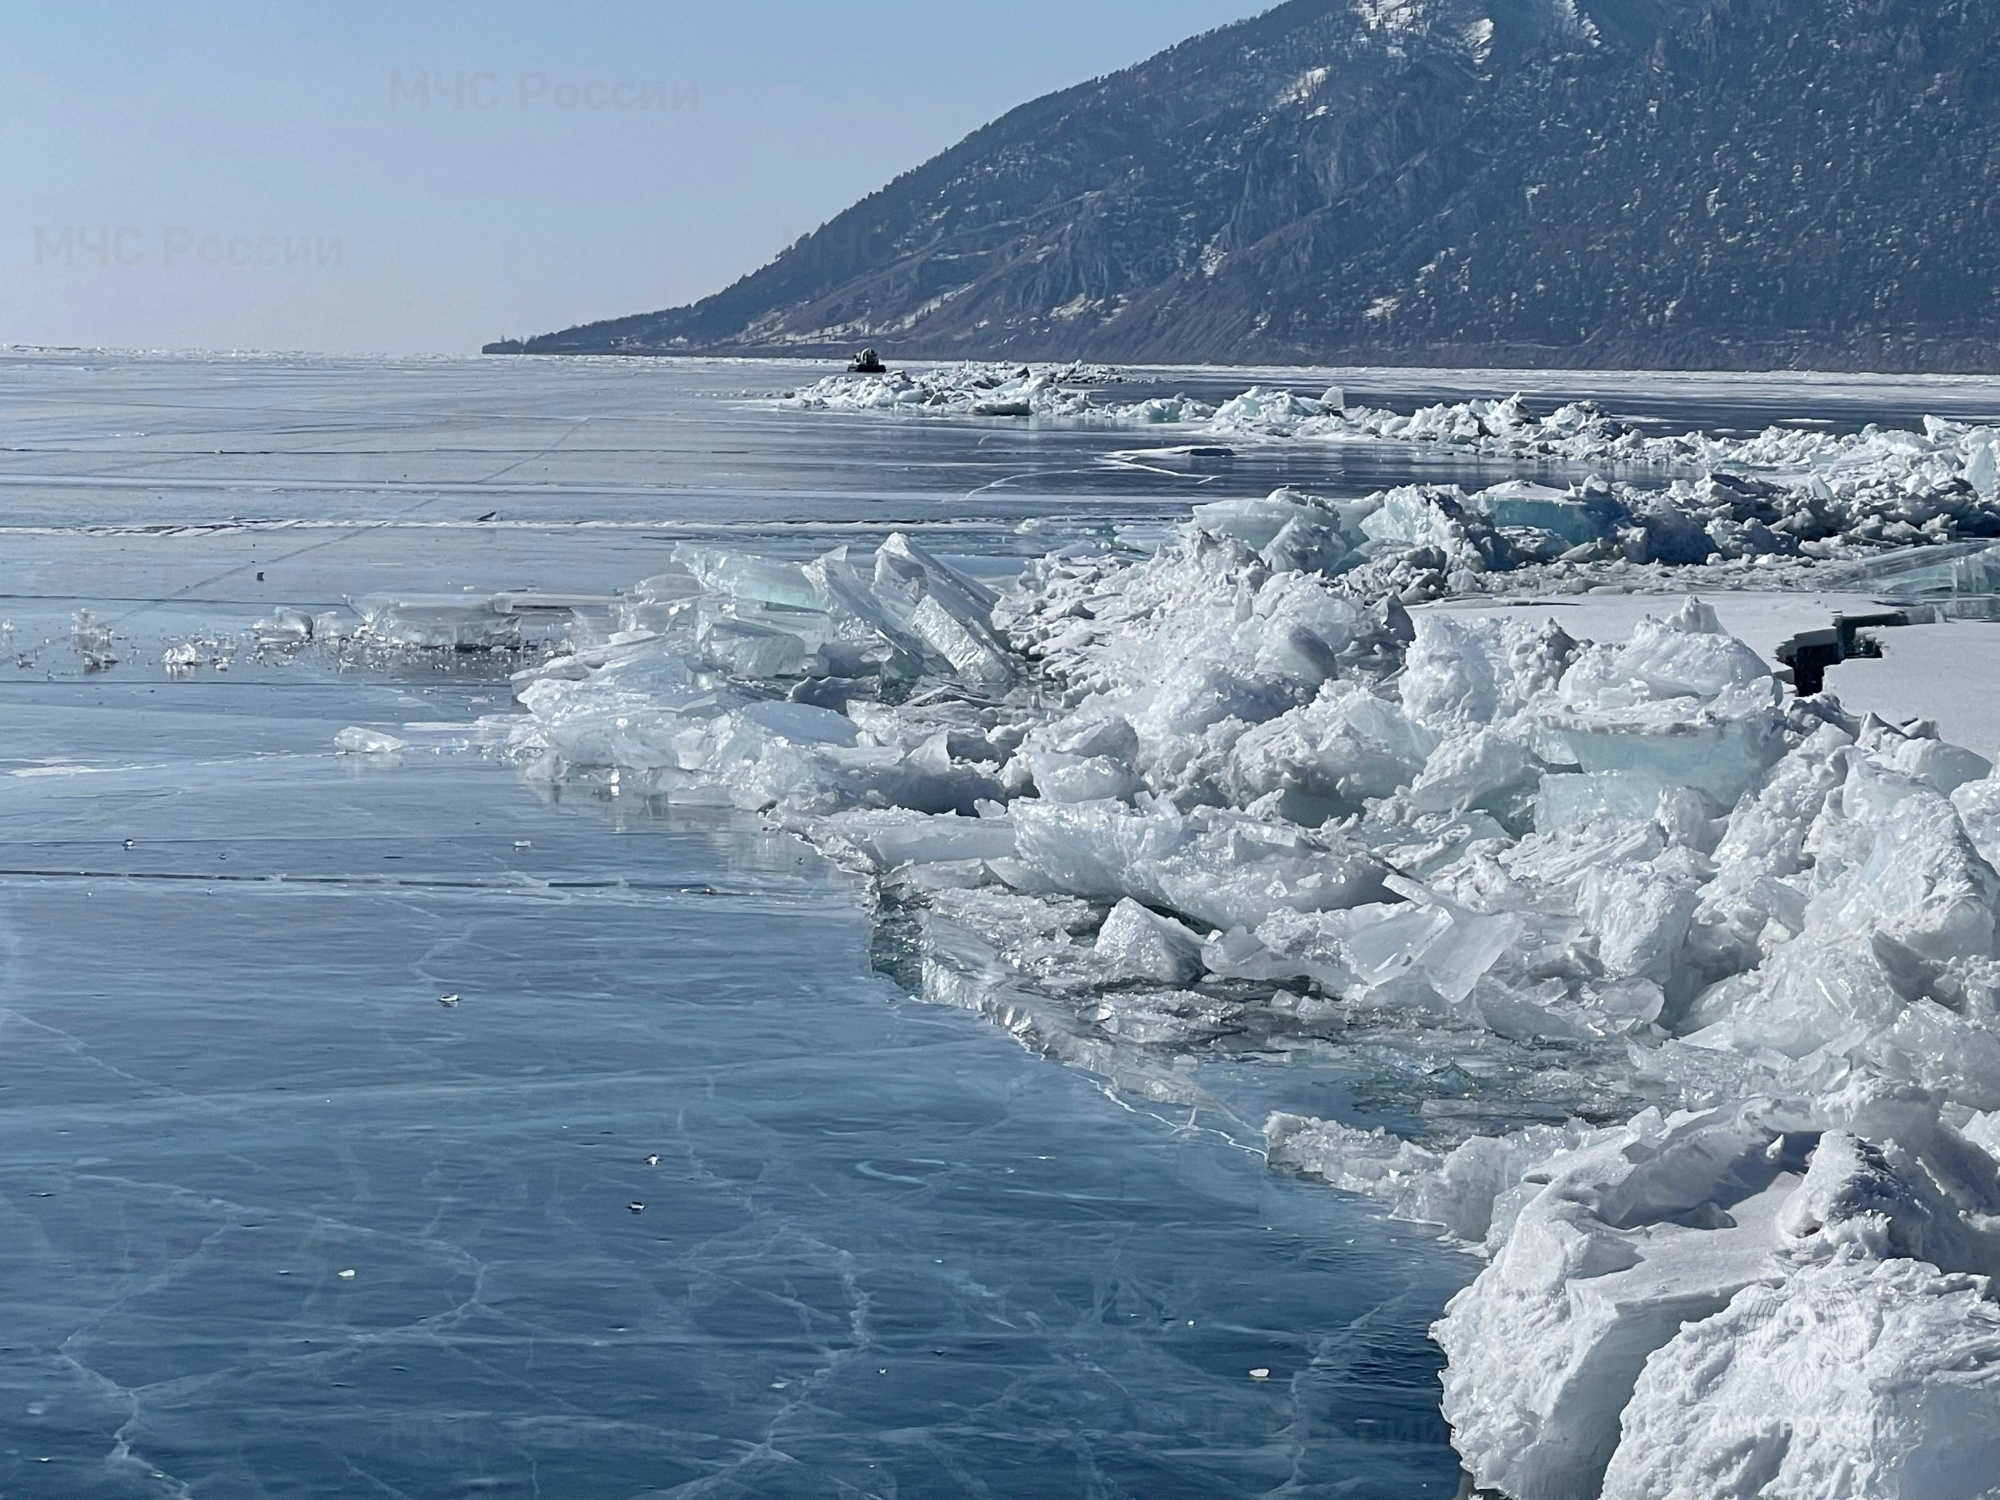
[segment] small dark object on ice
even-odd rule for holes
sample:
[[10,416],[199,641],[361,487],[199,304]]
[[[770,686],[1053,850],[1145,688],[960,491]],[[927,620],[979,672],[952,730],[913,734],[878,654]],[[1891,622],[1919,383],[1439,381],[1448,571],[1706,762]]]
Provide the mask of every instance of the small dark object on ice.
[[854,695],[859,685],[856,679],[840,677],[808,678],[800,680],[788,693],[788,701],[844,712],[848,702]]
[[886,374],[887,368],[873,348],[863,350],[849,362],[848,372],[858,374]]
[[1882,645],[1872,637],[1858,633],[1864,628],[1905,626],[1911,623],[1909,612],[1895,611],[1873,614],[1848,615],[1836,612],[1832,628],[1800,632],[1779,644],[1774,654],[1782,665],[1781,677],[1788,674],[1798,697],[1812,696],[1822,691],[1827,668],[1853,658],[1880,658]]

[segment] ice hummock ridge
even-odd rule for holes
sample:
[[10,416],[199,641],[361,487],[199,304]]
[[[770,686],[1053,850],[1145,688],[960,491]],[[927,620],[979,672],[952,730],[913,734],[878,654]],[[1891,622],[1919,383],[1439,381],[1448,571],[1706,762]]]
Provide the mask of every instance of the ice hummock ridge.
[[[1204,524],[1244,539],[1276,567],[1357,567],[1364,558],[1342,558],[1365,539],[1431,543],[1442,556],[1430,569],[1458,593],[1479,587],[1480,575],[1524,564],[1623,562],[1675,566],[1747,560],[1771,563],[1857,556],[1886,547],[2000,536],[2000,427],[1926,417],[1918,431],[1868,426],[1851,435],[1780,425],[1741,439],[1697,432],[1655,436],[1586,402],[1568,402],[1538,415],[1523,395],[1433,404],[1408,413],[1350,404],[1338,388],[1311,399],[1283,389],[1253,387],[1218,405],[1183,396],[1117,402],[1099,395],[1125,378],[1101,367],[1014,367],[965,364],[865,377],[833,375],[784,399],[806,410],[1020,419],[1117,429],[1164,430],[1230,445],[1303,441],[1408,443],[1494,457],[1547,460],[1630,476],[1649,469],[1679,475],[1668,485],[1594,477],[1567,487],[1515,480],[1468,496],[1452,487],[1420,487],[1391,496],[1371,524],[1351,508],[1292,493],[1203,507]],[[1137,450],[1114,458],[1145,462],[1169,450]],[[1463,557],[1468,521],[1473,534],[1494,533]]]
[[[1300,517],[1270,503],[1203,513],[1150,558],[1052,555],[1001,597],[904,536],[867,557],[843,548],[805,565],[695,549],[626,595],[611,639],[522,674],[511,748],[534,775],[592,777],[677,800],[758,810],[876,876],[915,912],[924,986],[1152,1099],[1186,1098],[1185,1051],[1267,1015],[1386,1017],[1421,1033],[1622,1047],[1631,1077],[1661,1102],[1619,1126],[1553,1125],[1433,1146],[1289,1115],[1268,1122],[1269,1154],[1478,1245],[1490,1263],[1438,1322],[1448,1418],[1474,1478],[1508,1495],[1968,1497],[1992,1493],[2000,1418],[2000,1313],[1988,1291],[2000,1247],[2000,776],[1928,727],[1855,718],[1830,697],[1788,698],[1765,664],[1694,598],[1620,642],[1582,642],[1540,621],[1411,613],[1346,570],[1290,566],[1272,547]],[[1494,537],[1467,512],[1391,495],[1316,520],[1379,564],[1424,547],[1495,566]]]

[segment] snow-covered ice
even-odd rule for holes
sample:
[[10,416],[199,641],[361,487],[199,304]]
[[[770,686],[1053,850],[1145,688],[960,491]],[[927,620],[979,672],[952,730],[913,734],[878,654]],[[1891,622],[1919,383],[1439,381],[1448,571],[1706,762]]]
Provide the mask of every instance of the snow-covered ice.
[[1605,1478],[1604,1500],[1797,1500],[1824,1495],[1980,1500],[1993,1494],[2000,1457],[2000,1312],[1983,1277],[1943,1274],[1921,1260],[1856,1258],[1809,1268],[1776,1285],[1759,1280],[1736,1295],[1722,1312],[1686,1327],[1648,1359],[1623,1418],[1623,1438]]

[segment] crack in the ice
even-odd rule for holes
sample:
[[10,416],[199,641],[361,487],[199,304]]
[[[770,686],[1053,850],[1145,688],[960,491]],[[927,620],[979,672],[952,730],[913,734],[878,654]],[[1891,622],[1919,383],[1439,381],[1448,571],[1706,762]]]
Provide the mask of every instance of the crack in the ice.
[[165,1099],[192,1101],[195,1097],[169,1085],[140,1077],[117,1067],[95,1054],[82,1038],[12,1007],[0,1007],[0,1027],[11,1021],[42,1032],[59,1040],[63,1050],[73,1057],[123,1082],[145,1090],[156,1100]]

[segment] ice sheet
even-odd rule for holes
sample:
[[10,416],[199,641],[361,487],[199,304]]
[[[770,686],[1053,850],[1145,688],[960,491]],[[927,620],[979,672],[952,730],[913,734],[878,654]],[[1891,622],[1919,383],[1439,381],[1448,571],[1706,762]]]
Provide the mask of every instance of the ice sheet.
[[[1793,606],[1742,592],[1821,566],[1807,554],[1776,567],[1670,560],[1696,543],[1662,516],[1630,519],[1661,486],[1603,490],[1552,449],[1350,435],[1229,443],[1229,457],[1153,467],[1112,457],[1117,433],[971,414],[903,425],[894,442],[927,478],[861,501],[851,477],[883,473],[866,417],[704,400],[717,449],[754,431],[776,444],[746,460],[661,457],[634,393],[669,366],[472,366],[472,386],[544,414],[597,405],[627,424],[610,444],[427,458],[421,488],[270,469],[192,475],[187,511],[226,530],[91,530],[75,511],[138,516],[111,463],[71,455],[72,486],[24,443],[5,455],[26,523],[18,531],[9,786],[40,862],[10,878],[35,1018],[70,1038],[21,1053],[31,1084],[78,1130],[78,1101],[167,1111],[188,1095],[259,1157],[260,1182],[287,1142],[330,1137],[272,1129],[315,1098],[343,1100],[380,1066],[383,1036],[419,1110],[445,1081],[534,1062],[611,1088],[592,1067],[656,1054],[700,1095],[773,1102],[673,1117],[682,1180],[613,1174],[599,1209],[536,1184],[568,1179],[561,1108],[447,1150],[420,1113],[378,1145],[401,1104],[368,1100],[328,1167],[274,1173],[381,1243],[407,1233],[383,1203],[516,1206],[410,1264],[481,1264],[489,1287],[431,1303],[415,1268],[377,1317],[426,1327],[423,1395],[398,1385],[414,1366],[299,1389],[284,1411],[344,1411],[333,1391],[401,1392],[399,1409],[491,1409],[498,1424],[455,1446],[544,1476],[623,1474],[639,1413],[553,1449],[504,1397],[455,1379],[457,1326],[567,1302],[497,1247],[510,1234],[552,1271],[631,1264],[636,1229],[658,1277],[703,1274],[725,1240],[731,1286],[791,1288],[772,1305],[807,1320],[816,1385],[806,1421],[789,1397],[742,1395],[791,1377],[740,1355],[746,1312],[714,1308],[707,1377],[660,1376],[636,1343],[544,1393],[603,1409],[594,1379],[671,1391],[755,1451],[781,1446],[815,1481],[884,1461],[866,1437],[918,1396],[854,1352],[961,1304],[844,1243],[823,1216],[828,1179],[847,1182],[825,1141],[873,1131],[854,1179],[910,1196],[907,1220],[929,1234],[945,1212],[927,1182],[990,1184],[1005,1202],[1029,1157],[1048,1157],[1052,1199],[1132,1183],[1142,1140],[1179,1142],[1146,1222],[1185,1224],[1191,1160],[1216,1196],[1215,1284],[1272,1288],[1265,1326],[1292,1329],[1253,1351],[1229,1333],[1200,1382],[1155,1342],[1091,1350],[1122,1389],[1263,1415],[1169,1464],[1143,1422],[1090,1429],[1090,1461],[1149,1482],[1194,1471],[1208,1490],[1254,1489],[1280,1429],[1286,1470],[1359,1484],[1363,1493],[1452,1493],[1435,1427],[1412,1452],[1377,1443],[1348,1419],[1368,1398],[1433,1415],[1418,1328],[1477,1269],[1305,1183],[1240,1175],[1254,1145],[1495,1257],[1465,1306],[1495,1333],[1453,1345],[1451,1410],[1482,1474],[1535,1463],[1536,1445],[1515,1441],[1508,1412],[1545,1412],[1567,1434],[1550,1484],[1602,1471],[1646,1494],[1738,1451],[1743,1392],[1812,1361],[1759,1340],[1765,1307],[1888,1328],[1882,1378],[1904,1382],[1911,1418],[1862,1457],[1889,1478],[1857,1495],[1913,1493],[1894,1486],[1949,1421],[1978,1428],[1979,1391],[1920,1350],[1978,1351],[2000,1100],[1995,874],[1986,764],[1930,727],[1875,719],[1835,668],[1845,705],[1793,702],[1763,672]],[[827,975],[824,909],[788,882],[820,878],[785,841],[729,843],[723,865],[665,855],[655,820],[759,813],[869,875],[876,959],[920,993],[987,1017],[1174,1122],[1110,1110],[1081,1080],[1019,1138],[942,1153],[973,1077],[1016,1098],[1044,1074],[986,1031],[918,1029],[941,1041],[902,1070],[839,1020],[887,996]],[[1293,1245],[1365,1240],[1354,1266],[1438,1269],[1390,1340],[1397,1379],[1359,1376],[1336,1389],[1274,1349],[1369,1316],[1352,1270],[1328,1279],[1302,1248],[1298,1281],[1228,1248],[1280,1220],[1264,1193],[1322,1206]],[[209,1448],[203,1412],[243,1410],[247,1379],[290,1391],[250,1334],[207,1388],[216,1403],[163,1406],[139,1355],[213,1297],[211,1251],[133,1303],[91,1368],[139,1394],[136,1452],[170,1457]],[[94,1231],[127,1212],[133,1180],[221,1197],[264,1216],[201,1220],[203,1243],[234,1243],[292,1202],[200,1162],[146,1156],[109,1110],[82,1125],[126,1188],[52,1137],[36,1169]],[[552,647],[380,635],[342,599],[442,597],[457,617],[525,591],[578,596]],[[994,1400],[953,1383],[955,1337],[936,1333],[923,1390],[958,1404],[947,1452],[987,1462],[984,1432],[1019,1432],[1018,1394],[1081,1367],[1071,1346],[1024,1352]],[[1860,1472],[1844,1434],[1876,1398],[1836,1377],[1773,1402],[1790,1473]],[[764,1181],[744,1240],[664,1222],[702,1183]],[[1782,1135],[1760,1188],[1705,1125],[1776,1098]],[[1609,497],[1644,535],[1647,556],[1542,560],[1548,537],[1585,534]],[[989,1304],[1079,1323],[1082,1292],[968,1272]],[[1681,1129],[1694,1188],[1633,1196],[1630,1152]],[[1555,1282],[1535,1279],[1537,1236],[1641,1246],[1636,1268],[1585,1257]],[[134,1402],[62,1397],[83,1446],[64,1449],[52,1494]],[[1667,1477],[1622,1454],[1620,1421],[1668,1421],[1687,1461]],[[1521,1372],[1557,1370],[1538,1319],[1567,1306],[1567,1349],[1603,1379],[1519,1390]],[[1784,437],[1775,458],[1901,464],[1880,434],[1852,443]],[[1313,421],[1317,391],[1268,392],[1232,414],[1240,431]],[[95,949],[81,971],[37,944],[83,916],[129,935]],[[649,1452],[647,1482],[727,1472],[693,1448]],[[326,1257],[325,1297],[378,1284],[361,1252]],[[119,598],[73,597],[76,558],[116,560]],[[386,1462],[340,1434],[291,1422],[315,1458]],[[1091,1287],[1129,1272],[1138,1251],[1092,1241]],[[381,1472],[418,1486],[444,1445],[425,1440]],[[1343,1422],[1301,1445],[1297,1402],[1326,1397]],[[146,1017],[191,1015],[179,1075]],[[797,1113],[800,1075],[865,1125]],[[1698,587],[1711,608],[1576,588]],[[423,380],[394,367],[356,387],[408,403]],[[1081,1120],[1115,1118],[1143,1132],[1080,1151]],[[598,1130],[655,1131],[660,1112],[600,1109]],[[144,480],[189,454],[105,451]],[[996,1227],[978,1185],[954,1189],[953,1213]],[[1757,1264],[1752,1286],[1710,1252],[1724,1235]],[[579,806],[611,810],[622,838],[577,832]],[[1474,593],[1486,624],[1415,606]],[[266,1480],[285,1463],[274,1438],[241,1460]],[[546,508],[532,525],[482,518],[525,497]],[[841,1200],[840,1223],[883,1221],[877,1198]],[[1035,1494],[1037,1451],[995,1487]],[[481,477],[540,451],[517,488]],[[202,391],[201,372],[163,362],[148,373]],[[812,474],[759,500],[753,474]],[[449,1028],[504,1013],[468,1050]],[[242,1079],[282,1065],[253,1110]],[[1185,1268],[1161,1232],[1158,1285]],[[945,471],[1003,482],[967,498]],[[509,974],[532,977],[517,1003],[495,1004]],[[1892,534],[1829,539],[1878,555]],[[777,1027],[769,1070],[741,1065]],[[1046,1248],[1045,1221],[1023,1221],[1019,1241]],[[175,444],[214,455],[198,421]],[[1950,439],[1977,494],[1978,454]],[[1215,530],[1178,531],[1196,500]],[[246,525],[246,491],[278,514]],[[471,431],[507,433],[510,419],[468,418]]]

